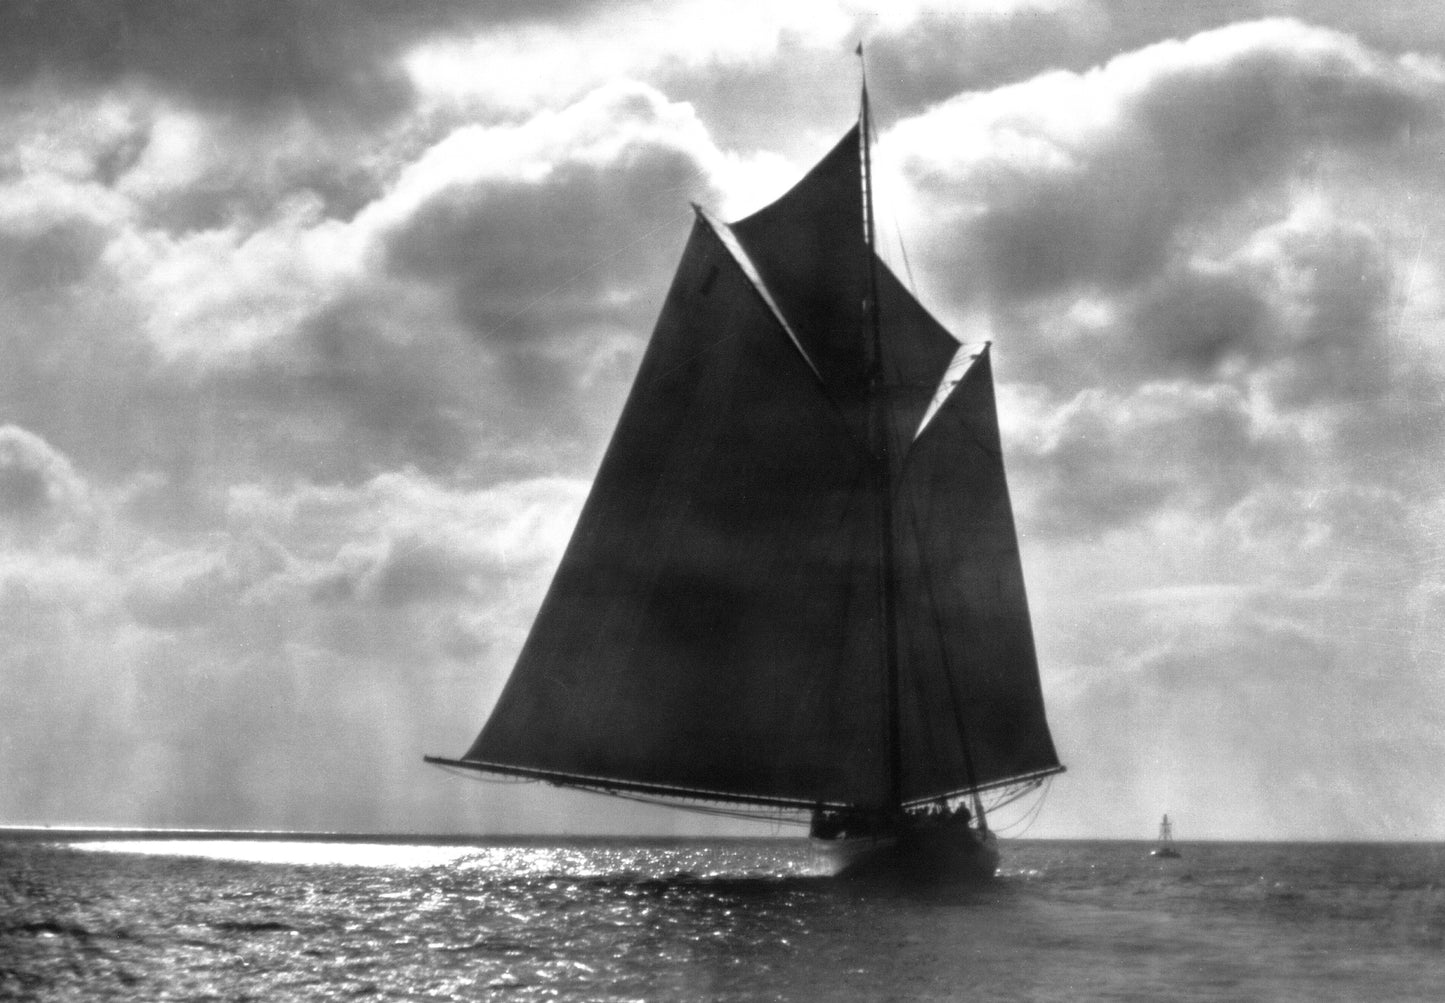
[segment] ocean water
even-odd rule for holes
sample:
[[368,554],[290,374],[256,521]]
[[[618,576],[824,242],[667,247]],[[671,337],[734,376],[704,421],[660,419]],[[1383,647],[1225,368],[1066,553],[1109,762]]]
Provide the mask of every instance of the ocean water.
[[82,834],[0,832],[0,999],[161,1001],[442,1000],[712,1001],[1053,1000],[1445,1000],[1445,845],[1181,843],[1181,860],[1153,860],[1145,843],[1006,841],[1001,876],[987,887],[933,892],[852,885],[825,878],[803,842],[782,840],[422,842],[92,838]]

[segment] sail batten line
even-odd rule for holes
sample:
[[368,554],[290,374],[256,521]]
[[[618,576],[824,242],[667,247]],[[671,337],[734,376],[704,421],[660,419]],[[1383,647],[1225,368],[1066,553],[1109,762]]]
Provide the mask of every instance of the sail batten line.
[[742,794],[593,776],[496,763],[473,759],[455,759],[426,755],[423,761],[436,765],[466,769],[478,772],[510,776],[601,793],[627,792],[691,799],[807,810],[822,808],[847,808],[856,806],[837,801]]

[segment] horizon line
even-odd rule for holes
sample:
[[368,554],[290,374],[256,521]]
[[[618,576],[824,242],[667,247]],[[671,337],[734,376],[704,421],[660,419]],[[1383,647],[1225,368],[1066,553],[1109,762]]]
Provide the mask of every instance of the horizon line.
[[[600,832],[592,833],[474,833],[261,829],[0,823],[0,838],[19,838],[27,841],[82,840],[214,840],[237,839],[257,841],[331,842],[400,844],[413,843],[469,844],[477,843],[599,840],[653,842],[796,841],[807,838],[795,835],[695,835],[619,833]],[[1202,837],[1174,840],[1179,846],[1240,843],[1366,845],[1445,844],[1445,837],[1401,837],[1383,838],[1311,836],[1293,837]],[[1006,842],[1082,842],[1153,844],[1158,839],[1146,837],[1090,836],[1060,836],[1052,837],[1005,837]]]

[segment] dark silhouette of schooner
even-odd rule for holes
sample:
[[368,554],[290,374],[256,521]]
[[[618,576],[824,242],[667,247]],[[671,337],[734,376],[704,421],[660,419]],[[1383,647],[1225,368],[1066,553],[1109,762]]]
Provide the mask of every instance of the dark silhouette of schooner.
[[793,189],[753,215],[728,225],[701,208],[595,484],[505,690],[473,745],[458,759],[427,757],[430,762],[602,792],[754,815],[811,819],[813,839],[848,873],[896,872],[930,878],[992,874],[998,859],[980,793],[1024,791],[1061,770],[1047,725],[999,434],[988,344],[962,348],[883,264],[874,251],[868,98],[865,85],[859,122]]

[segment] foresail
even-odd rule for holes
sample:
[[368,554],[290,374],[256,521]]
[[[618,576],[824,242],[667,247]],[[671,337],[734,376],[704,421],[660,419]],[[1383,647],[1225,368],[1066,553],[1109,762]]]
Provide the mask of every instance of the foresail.
[[698,219],[621,419],[574,534],[507,687],[486,726],[464,759],[600,786],[767,802],[879,804],[884,798],[882,680],[876,669],[877,612],[866,462],[825,389],[711,225]]
[[1016,534],[1002,460],[989,353],[985,346],[914,444],[902,470],[896,508],[900,634],[903,653],[900,689],[904,800],[909,801],[1045,775],[1060,769],[1045,716]]

